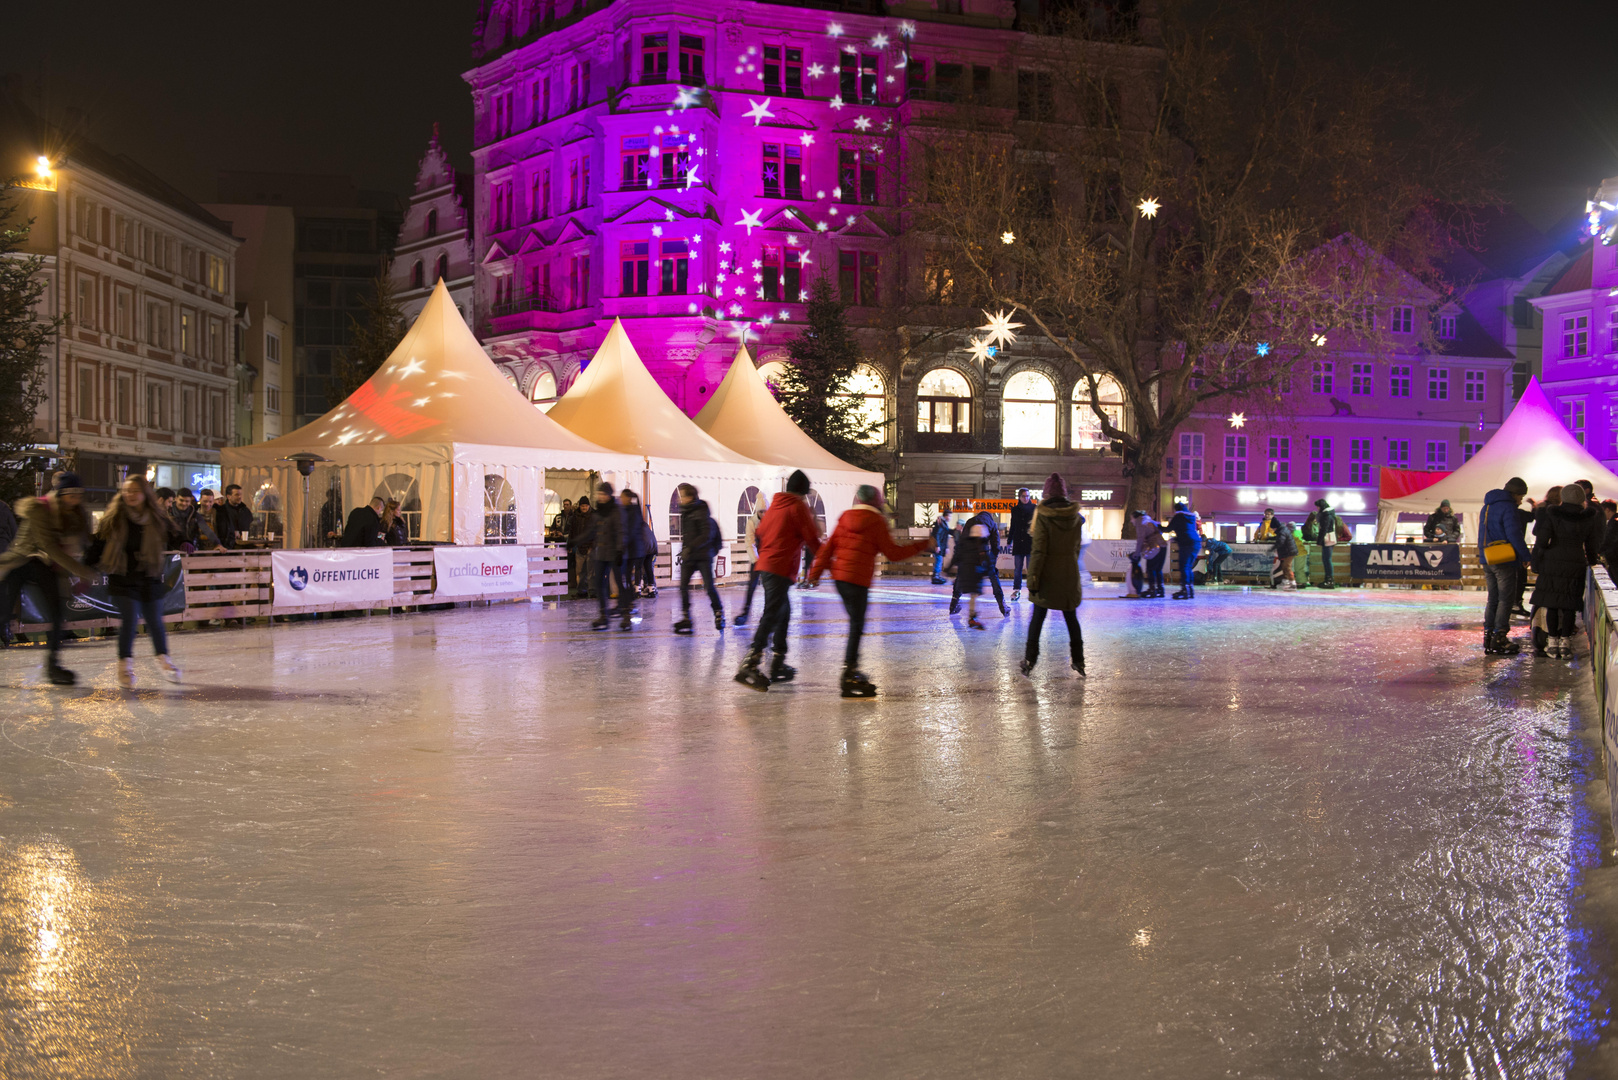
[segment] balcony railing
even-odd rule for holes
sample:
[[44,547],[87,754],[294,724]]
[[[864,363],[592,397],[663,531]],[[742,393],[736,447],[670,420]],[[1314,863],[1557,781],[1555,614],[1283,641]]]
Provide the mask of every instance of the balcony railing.
[[493,305],[491,309],[491,316],[497,318],[530,311],[539,311],[555,313],[567,310],[558,299],[547,294],[520,297]]

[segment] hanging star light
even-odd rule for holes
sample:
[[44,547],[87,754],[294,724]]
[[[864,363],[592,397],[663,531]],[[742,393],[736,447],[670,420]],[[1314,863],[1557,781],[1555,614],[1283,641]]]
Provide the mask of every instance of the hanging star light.
[[1137,208],[1140,214],[1148,219],[1155,218],[1159,210],[1161,205],[1155,198],[1149,197],[1145,197],[1140,202]]
[[1010,231],[1006,231],[1001,234],[1000,239],[1003,244],[1008,245],[1014,243],[1016,238],[1014,233]]
[[969,350],[974,360],[985,367],[998,351],[987,339],[972,338],[969,344]]
[[1271,345],[1267,342],[1261,342],[1257,344],[1255,351],[1257,356],[1262,357],[1268,356],[1271,351]]
[[1014,313],[998,312],[992,315],[985,310],[984,313],[989,323],[977,329],[987,334],[987,340],[998,346],[1008,346],[1014,342],[1016,337],[1014,329],[1023,328],[1024,324],[1011,322]]
[[742,219],[734,224],[746,228],[749,237],[753,227],[763,227],[760,218],[763,210],[749,212],[742,209]]
[[915,22],[911,21],[901,21],[899,25],[899,32],[901,36],[907,39],[914,38],[917,31],[917,26]]
[[753,120],[756,127],[764,120],[773,118],[775,114],[768,109],[771,99],[767,97],[761,102],[748,98],[750,107],[744,114]]
[[1228,421],[1231,427],[1239,429],[1245,427],[1245,414],[1238,412],[1231,414]]
[[1317,332],[1310,337],[1310,342],[1318,347],[1325,347],[1327,343],[1327,338],[1325,333],[1321,332]]

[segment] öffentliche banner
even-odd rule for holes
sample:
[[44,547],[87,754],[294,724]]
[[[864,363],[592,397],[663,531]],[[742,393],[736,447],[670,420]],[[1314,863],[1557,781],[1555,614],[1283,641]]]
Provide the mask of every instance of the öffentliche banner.
[[272,551],[273,607],[299,607],[332,604],[351,604],[357,607],[391,600],[394,594],[393,553],[392,548],[358,548],[357,549]]

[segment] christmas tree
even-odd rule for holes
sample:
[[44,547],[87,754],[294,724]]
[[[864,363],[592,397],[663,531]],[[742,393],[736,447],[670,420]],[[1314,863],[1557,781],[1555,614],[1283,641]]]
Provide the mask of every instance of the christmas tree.
[[850,394],[848,383],[864,359],[859,344],[844,318],[845,305],[838,299],[827,276],[814,281],[807,309],[807,327],[789,346],[790,362],[775,388],[778,401],[790,418],[809,436],[834,455],[861,468],[872,468],[871,448],[861,441],[879,434],[864,413],[864,396]]

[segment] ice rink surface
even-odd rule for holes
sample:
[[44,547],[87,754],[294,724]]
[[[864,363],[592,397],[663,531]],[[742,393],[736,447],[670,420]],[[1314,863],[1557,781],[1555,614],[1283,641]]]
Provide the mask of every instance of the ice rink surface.
[[1483,659],[1479,593],[1338,590],[1294,595],[1202,590],[1194,603],[1121,601],[1105,585],[1083,606],[1090,679],[1069,672],[1061,620],[1047,623],[1043,663],[1030,681],[1017,673],[1028,604],[979,633],[945,616],[939,590],[897,584],[876,588],[864,665],[883,691],[871,702],[837,697],[844,617],[832,589],[793,593],[795,682],[758,695],[730,681],[744,644],[700,616],[694,639],[668,634],[678,603],[667,589],[632,633],[589,631],[594,605],[513,606],[176,635],[186,686],[161,684],[142,638],[138,692],[114,689],[111,641],[78,642],[65,655],[84,683],[68,692],[40,685],[37,648],[0,652],[0,1076],[31,1077],[553,1077],[558,1078],[1564,1076],[1606,1025],[1611,938],[1574,895],[1600,856],[1600,820],[1583,798],[1598,757],[1579,730],[1599,723],[1585,662]]

